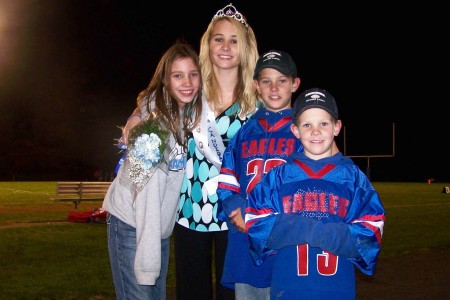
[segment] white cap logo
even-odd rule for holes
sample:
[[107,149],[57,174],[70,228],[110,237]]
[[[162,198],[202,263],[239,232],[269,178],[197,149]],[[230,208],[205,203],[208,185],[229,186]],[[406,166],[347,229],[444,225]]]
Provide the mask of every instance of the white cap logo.
[[320,101],[325,102],[325,100],[321,99],[321,96],[325,98],[326,98],[324,94],[316,91],[306,94],[306,96],[311,98],[312,99],[307,99],[306,102],[311,101]]

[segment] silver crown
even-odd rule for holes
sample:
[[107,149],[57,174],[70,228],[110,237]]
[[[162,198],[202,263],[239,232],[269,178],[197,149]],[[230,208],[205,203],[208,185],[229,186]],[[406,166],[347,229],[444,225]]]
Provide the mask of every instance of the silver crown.
[[213,19],[221,17],[228,17],[233,18],[238,21],[240,22],[247,27],[248,27],[248,25],[243,15],[230,3],[230,4],[226,6],[222,9],[218,10],[216,14],[214,15]]

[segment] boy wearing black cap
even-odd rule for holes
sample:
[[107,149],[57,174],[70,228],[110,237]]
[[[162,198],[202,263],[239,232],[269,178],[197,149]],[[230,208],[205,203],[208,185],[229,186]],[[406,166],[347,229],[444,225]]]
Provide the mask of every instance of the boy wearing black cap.
[[341,128],[341,122],[338,118],[338,111],[334,97],[325,90],[315,88],[303,92],[294,103],[293,123],[291,127],[293,134],[303,143],[304,151],[294,153],[285,164],[272,170],[257,184],[249,195],[245,219],[247,229],[250,239],[250,251],[256,264],[263,266],[267,260],[273,258],[273,270],[271,286],[271,299],[356,299],[355,278],[355,266],[367,275],[374,275],[378,255],[380,251],[385,215],[385,210],[377,193],[365,175],[350,159],[333,150],[334,136],[338,135]]
[[264,265],[258,266],[254,264],[249,251],[249,243],[245,228],[244,215],[248,194],[253,188],[270,169],[284,163],[289,155],[297,151],[302,151],[301,142],[291,133],[292,116],[291,97],[300,85],[300,79],[297,75],[296,65],[290,55],[284,51],[272,50],[262,55],[257,62],[254,72],[254,83],[259,96],[264,103],[264,107],[260,108],[247,123],[243,125],[230,142],[224,153],[220,173],[217,192],[222,209],[218,217],[226,221],[229,229],[228,234],[228,241],[223,274],[221,282],[224,286],[235,289],[236,299],[256,299],[260,300],[269,299],[272,269],[271,258]]

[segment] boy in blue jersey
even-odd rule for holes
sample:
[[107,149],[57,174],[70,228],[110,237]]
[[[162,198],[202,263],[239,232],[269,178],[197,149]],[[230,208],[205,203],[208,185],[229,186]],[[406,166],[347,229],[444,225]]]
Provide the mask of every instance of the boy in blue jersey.
[[251,254],[256,264],[264,266],[268,260],[273,266],[271,289],[271,299],[355,299],[355,266],[367,275],[374,275],[378,255],[380,251],[385,216],[385,212],[379,196],[367,178],[355,164],[341,153],[333,151],[334,137],[339,134],[342,124],[338,117],[338,111],[334,98],[327,91],[315,88],[303,92],[294,103],[293,123],[291,127],[293,133],[302,143],[304,150],[293,154],[285,164],[272,170],[257,184],[249,195],[245,218],[251,246]]
[[263,100],[264,106],[257,111],[247,123],[243,125],[230,142],[224,153],[220,173],[217,192],[222,209],[218,217],[226,221],[229,229],[228,236],[228,244],[226,252],[223,275],[221,281],[224,286],[235,289],[235,299],[256,299],[260,300],[269,299],[271,278],[271,260],[259,267],[254,264],[250,255],[248,237],[245,231],[244,213],[247,202],[247,195],[252,189],[270,169],[284,163],[289,155],[302,149],[301,142],[291,133],[292,116],[291,97],[300,85],[300,79],[297,75],[296,64],[288,53],[282,51],[272,50],[262,55],[257,62],[254,72],[254,83],[259,96]]

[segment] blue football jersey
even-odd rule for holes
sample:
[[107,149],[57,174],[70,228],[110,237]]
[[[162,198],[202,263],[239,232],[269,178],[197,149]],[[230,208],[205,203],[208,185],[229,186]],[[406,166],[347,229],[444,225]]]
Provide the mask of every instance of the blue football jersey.
[[246,212],[246,225],[250,240],[251,255],[257,265],[264,265],[268,258],[274,258],[271,288],[271,298],[276,299],[355,299],[355,266],[365,274],[374,275],[378,255],[380,251],[385,215],[385,211],[379,196],[364,173],[348,158],[339,153],[333,156],[315,161],[307,157],[302,153],[294,153],[287,163],[267,173],[260,183],[255,186],[249,196]]
[[229,229],[228,236],[228,242],[222,280],[222,284],[230,288],[234,288],[234,282],[246,283],[256,287],[270,287],[272,270],[270,260],[263,266],[256,266],[250,256],[248,236],[236,229],[227,216],[234,210],[240,207],[243,216],[247,205],[247,195],[269,170],[284,163],[291,154],[297,151],[302,151],[303,147],[300,142],[293,134],[290,129],[292,122],[292,108],[273,113],[261,107],[247,123],[242,126],[235,136],[229,143],[224,153],[220,172],[217,192],[219,199],[220,211],[218,215],[220,219],[226,221]]

